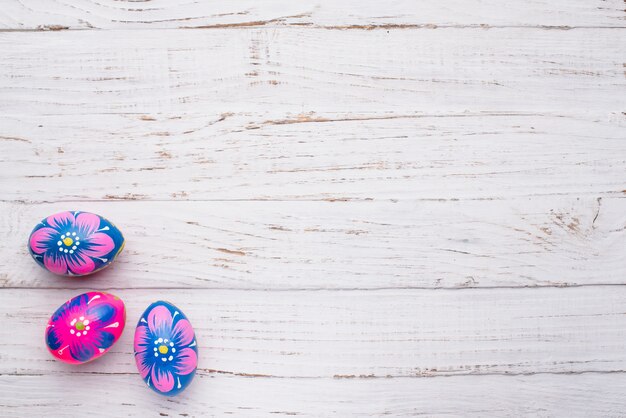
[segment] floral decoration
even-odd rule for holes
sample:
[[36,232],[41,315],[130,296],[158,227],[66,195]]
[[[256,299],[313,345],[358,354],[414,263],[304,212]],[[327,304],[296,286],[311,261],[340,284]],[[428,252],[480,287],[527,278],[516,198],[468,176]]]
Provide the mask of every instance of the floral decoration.
[[134,341],[135,360],[139,371],[146,384],[160,394],[171,396],[180,392],[186,388],[193,378],[197,367],[197,348],[194,331],[190,323],[180,310],[168,302],[159,301],[150,305],[140,320],[136,329]]
[[30,235],[29,244],[29,250],[34,259],[44,268],[56,274],[81,276],[93,273],[109,265],[124,246],[124,239],[120,231],[107,220],[95,214],[84,212],[61,212],[48,217],[39,223]]
[[45,336],[48,349],[56,358],[69,363],[82,363],[93,360],[106,352],[120,336],[125,324],[125,310],[123,302],[118,298],[107,293],[99,292],[90,292],[76,296],[71,299],[55,311],[48,324]]

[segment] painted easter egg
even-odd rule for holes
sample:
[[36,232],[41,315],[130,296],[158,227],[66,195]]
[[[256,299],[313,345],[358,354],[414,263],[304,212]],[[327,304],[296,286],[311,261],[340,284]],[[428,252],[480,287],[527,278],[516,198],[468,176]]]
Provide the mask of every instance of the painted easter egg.
[[183,391],[191,382],[195,374],[197,366],[197,345],[194,331],[189,321],[180,309],[170,303],[163,301],[157,301],[149,306],[141,317],[137,326],[134,338],[134,355],[139,372],[145,383],[157,393],[168,396],[173,396]]
[[102,292],[90,292],[74,297],[58,308],[51,317],[46,328],[45,338],[48,349],[54,357],[64,362],[72,364],[81,364],[95,359],[106,353],[122,334],[125,324],[125,306],[121,299],[113,295]]
[[82,276],[94,273],[105,268],[111,264],[124,247],[124,238],[119,229],[106,219],[96,214],[78,211],[72,212],[67,211],[52,215],[42,220],[31,232],[28,245],[30,253],[37,263],[48,271],[61,275],[72,276]]

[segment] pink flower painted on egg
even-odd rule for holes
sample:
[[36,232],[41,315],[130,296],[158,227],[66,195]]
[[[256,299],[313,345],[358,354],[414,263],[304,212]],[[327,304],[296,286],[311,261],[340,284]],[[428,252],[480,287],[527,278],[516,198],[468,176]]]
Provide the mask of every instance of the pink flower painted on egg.
[[176,395],[186,388],[191,382],[196,371],[197,365],[197,347],[194,331],[190,323],[182,312],[172,304],[162,301],[158,301],[149,306],[142,316],[137,326],[134,341],[135,360],[141,376],[148,385],[158,393],[168,396]]
[[81,276],[93,273],[109,265],[122,249],[124,244],[124,239],[120,231],[106,219],[94,214],[86,212],[71,212],[67,211],[52,215],[42,221],[32,232],[29,241],[29,250],[36,262],[49,271],[57,274]]

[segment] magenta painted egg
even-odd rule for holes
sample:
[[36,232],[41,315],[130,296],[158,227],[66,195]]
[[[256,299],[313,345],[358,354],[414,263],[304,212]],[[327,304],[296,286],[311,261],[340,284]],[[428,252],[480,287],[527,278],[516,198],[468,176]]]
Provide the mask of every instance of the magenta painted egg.
[[102,292],[89,292],[74,297],[58,308],[51,317],[46,328],[45,339],[49,351],[57,359],[70,364],[80,364],[94,360],[105,354],[120,337],[124,329],[126,316],[124,303],[116,296]]
[[118,228],[105,218],[93,213],[77,211],[67,211],[51,215],[39,222],[30,235],[28,245],[29,252],[35,261],[43,268],[53,273],[68,276],[83,276],[91,274],[103,269],[110,265],[122,250],[124,246],[124,237]]

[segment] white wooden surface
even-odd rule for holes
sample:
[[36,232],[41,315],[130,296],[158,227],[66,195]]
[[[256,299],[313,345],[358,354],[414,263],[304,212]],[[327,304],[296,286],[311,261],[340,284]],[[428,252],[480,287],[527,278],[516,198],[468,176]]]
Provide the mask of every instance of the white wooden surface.
[[[228,1],[2,0],[0,7],[0,244],[0,416],[341,416],[626,416],[626,31],[624,2],[616,0],[502,2],[490,0],[404,1]],[[85,280],[56,278],[39,269],[26,253],[25,238],[39,218],[66,209],[90,210],[111,218],[127,235],[126,249],[112,268]],[[183,308],[194,324],[201,350],[198,376],[187,392],[173,399],[161,398],[145,388],[136,372],[130,345],[137,317],[151,301],[166,298]],[[42,343],[46,317],[67,298],[89,289],[108,290],[123,298],[128,308],[127,330],[108,355],[91,364],[73,368],[54,361]]]

